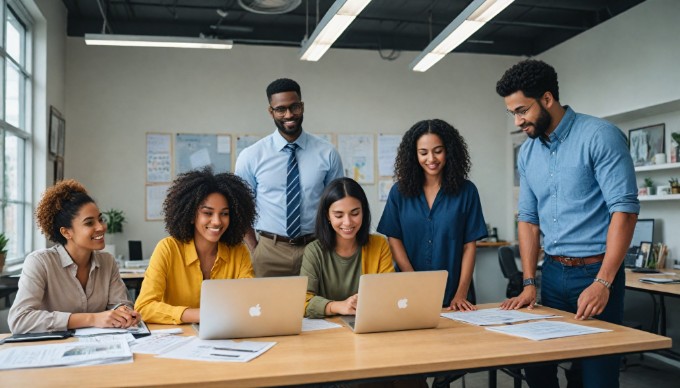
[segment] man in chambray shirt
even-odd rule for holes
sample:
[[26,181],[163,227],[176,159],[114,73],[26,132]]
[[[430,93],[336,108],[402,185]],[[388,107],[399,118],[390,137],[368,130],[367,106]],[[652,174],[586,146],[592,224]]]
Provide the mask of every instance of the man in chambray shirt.
[[[533,308],[536,298],[535,276],[540,247],[540,236],[543,236],[545,259],[542,268],[541,301],[543,305],[575,313],[575,318],[581,320],[593,317],[618,324],[622,323],[625,279],[622,263],[631,240],[639,209],[633,164],[624,134],[616,126],[601,119],[577,113],[568,106],[560,105],[556,71],[549,65],[539,60],[525,60],[509,68],[497,83],[496,92],[504,98],[507,109],[516,123],[530,138],[521,146],[517,163],[520,179],[518,230],[525,288],[521,294],[502,303],[503,309]],[[619,355],[586,359],[572,368],[577,372],[567,376],[570,381],[581,379],[584,387],[618,387]],[[557,365],[526,368],[527,381],[531,387],[558,387]]]
[[[270,83],[266,90],[268,101],[267,109],[277,127],[274,132],[242,151],[236,161],[235,174],[244,179],[252,188],[255,194],[258,216],[255,227],[260,239],[256,238],[254,229],[247,232],[244,239],[251,252],[252,263],[256,277],[288,276],[299,275],[305,245],[314,240],[314,225],[318,203],[324,189],[332,180],[344,176],[340,155],[330,143],[318,137],[305,132],[302,128],[304,109],[299,83],[291,79],[281,78]],[[291,161],[291,145],[294,151],[299,177],[299,191],[292,198],[299,198],[298,212],[294,217],[288,214],[288,177],[291,173],[287,168]],[[289,225],[289,219],[296,220],[296,226]]]

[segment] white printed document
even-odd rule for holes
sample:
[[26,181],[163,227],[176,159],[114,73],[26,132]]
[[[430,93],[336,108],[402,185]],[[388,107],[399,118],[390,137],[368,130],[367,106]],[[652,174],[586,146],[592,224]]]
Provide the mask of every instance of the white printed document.
[[343,326],[335,323],[331,322],[324,319],[317,319],[303,318],[302,325],[302,332],[328,329],[339,328]]
[[127,343],[123,338],[106,342],[73,342],[45,345],[16,347],[0,350],[0,370],[29,368],[106,364],[113,363],[132,362],[133,355]]
[[521,324],[504,326],[487,327],[486,330],[525,338],[538,341],[542,340],[599,333],[608,332],[612,330],[591,327],[556,321],[540,321]]
[[130,347],[133,353],[148,354],[162,354],[170,351],[177,347],[182,345],[194,339],[196,336],[191,336],[187,337],[168,334],[152,334],[152,335],[134,340],[130,345]]
[[440,313],[442,317],[467,323],[482,326],[506,324],[525,321],[552,318],[559,318],[560,316],[552,314],[544,314],[528,313],[515,310],[503,310],[499,308],[492,308],[473,311]]
[[190,341],[184,344],[158,356],[160,358],[167,358],[203,361],[247,362],[259,356],[264,353],[276,344],[275,342],[236,341],[230,340],[202,340],[195,337]]

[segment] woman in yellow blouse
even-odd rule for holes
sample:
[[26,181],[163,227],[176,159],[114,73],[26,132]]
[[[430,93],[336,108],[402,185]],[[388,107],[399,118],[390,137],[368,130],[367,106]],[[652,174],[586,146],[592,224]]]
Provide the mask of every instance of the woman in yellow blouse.
[[253,193],[245,182],[231,173],[214,174],[209,167],[202,170],[193,170],[178,176],[169,189],[163,207],[166,229],[171,236],[160,241],[153,252],[135,307],[146,322],[165,324],[199,323],[200,294],[202,281],[206,279],[225,279],[250,278],[254,277],[249,253],[242,241],[245,233],[253,224],[256,214]]

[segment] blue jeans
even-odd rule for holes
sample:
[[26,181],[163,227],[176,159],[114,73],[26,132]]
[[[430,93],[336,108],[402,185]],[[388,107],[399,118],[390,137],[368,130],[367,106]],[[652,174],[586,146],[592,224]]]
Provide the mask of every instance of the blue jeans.
[[[542,267],[541,303],[545,306],[573,313],[577,312],[577,301],[582,291],[591,285],[601,266],[601,262],[583,266],[566,266],[551,259],[547,254]],[[583,385],[585,387],[600,387],[615,388],[619,387],[619,369],[621,356],[616,355],[591,358],[580,361]],[[617,273],[612,286],[608,302],[603,312],[594,318],[617,324],[621,324],[623,320],[623,305],[625,289],[625,277],[623,264]],[[525,373],[530,387],[541,388],[559,387],[557,376],[557,364],[526,368]]]

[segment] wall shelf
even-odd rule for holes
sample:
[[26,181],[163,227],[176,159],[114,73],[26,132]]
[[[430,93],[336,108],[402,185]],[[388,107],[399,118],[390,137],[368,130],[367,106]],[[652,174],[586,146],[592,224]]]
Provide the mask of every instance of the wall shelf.
[[665,164],[653,165],[643,166],[639,166],[635,167],[635,171],[638,172],[659,171],[664,170],[672,170],[676,169],[680,170],[680,163],[667,163]]
[[668,194],[664,195],[648,195],[638,196],[638,198],[640,202],[647,201],[654,201],[675,200],[680,200],[680,194]]

